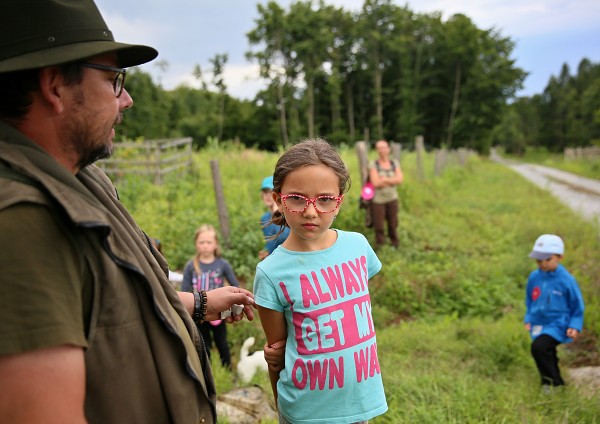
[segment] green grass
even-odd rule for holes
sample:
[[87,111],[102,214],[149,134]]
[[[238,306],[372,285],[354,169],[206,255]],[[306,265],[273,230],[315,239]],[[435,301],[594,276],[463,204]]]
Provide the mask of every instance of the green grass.
[[485,423],[598,422],[600,407],[595,399],[583,399],[575,389],[570,387],[548,396],[540,392],[537,371],[529,354],[529,340],[520,323],[519,317],[510,314],[498,320],[443,318],[435,320],[402,323],[378,332],[379,353],[390,412],[372,421],[376,423]]
[[[600,423],[600,405],[597,399],[598,393],[593,397],[585,396],[571,384],[548,395],[541,392],[536,368],[529,354],[529,337],[522,327],[520,314],[510,313],[498,319],[448,316],[402,322],[385,326],[378,321],[378,351],[389,409],[387,413],[370,421],[374,423],[560,423]],[[236,377],[219,366],[216,350],[213,357],[218,392],[224,392],[238,385]],[[260,323],[254,321],[235,325],[230,332],[232,345],[238,346],[239,335],[254,334]],[[267,374],[262,373],[254,376],[250,384],[260,385],[273,403]],[[558,354],[563,362],[568,355],[562,345]],[[264,342],[264,338],[258,336],[256,349]],[[240,353],[233,351],[234,363]]]
[[[536,237],[543,233],[558,233],[566,243],[564,264],[578,280],[586,302],[585,326],[592,335],[600,335],[600,258],[599,229],[581,218],[549,194],[526,181],[513,171],[484,159],[472,157],[466,166],[450,165],[439,177],[433,177],[433,155],[425,157],[425,179],[419,180],[414,153],[407,153],[401,158],[406,180],[399,190],[401,200],[400,227],[401,247],[397,250],[383,248],[378,253],[384,268],[371,282],[373,313],[378,335],[378,349],[390,412],[372,422],[443,423],[599,423],[600,407],[597,399],[587,399],[572,386],[549,397],[540,395],[536,368],[529,354],[529,341],[522,325],[524,289],[527,277],[536,264],[527,255]],[[189,176],[168,179],[161,188],[131,177],[117,183],[122,200],[145,231],[161,240],[165,254],[173,269],[180,269],[194,252],[192,236],[196,227],[202,223],[218,224],[210,170],[210,159],[218,159],[231,223],[231,238],[223,256],[232,263],[236,272],[250,288],[262,240],[258,221],[263,209],[258,189],[262,178],[271,174],[278,154],[230,147],[200,151],[195,158],[195,171]],[[375,240],[372,231],[363,229],[363,211],[358,208],[360,186],[355,151],[347,147],[341,151],[355,183],[347,197],[335,225],[341,229],[364,232],[370,241]],[[243,340],[250,335],[256,336],[258,350],[264,342],[260,323],[256,320],[233,325],[228,331],[235,365]],[[219,393],[238,385],[234,375],[214,364]],[[261,386],[271,396],[267,375],[259,375],[251,382]],[[561,349],[562,366],[567,366],[577,359]]]

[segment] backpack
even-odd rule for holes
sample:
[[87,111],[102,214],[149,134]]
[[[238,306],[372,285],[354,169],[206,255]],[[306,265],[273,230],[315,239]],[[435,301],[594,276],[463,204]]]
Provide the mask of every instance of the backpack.
[[[361,189],[361,194],[359,202],[359,209],[365,209],[365,228],[373,228],[372,207],[372,200],[375,193],[375,189],[373,185],[370,181],[368,174],[367,177]],[[396,166],[394,159],[390,160],[391,166],[392,171],[395,172]],[[375,160],[375,165],[379,174],[381,170],[380,165],[378,160]]]
[[[396,173],[395,172],[396,167],[395,162],[393,159],[390,159],[391,167],[392,172]],[[375,164],[377,169],[377,171],[379,174],[381,170],[380,165],[378,160],[375,160]]]

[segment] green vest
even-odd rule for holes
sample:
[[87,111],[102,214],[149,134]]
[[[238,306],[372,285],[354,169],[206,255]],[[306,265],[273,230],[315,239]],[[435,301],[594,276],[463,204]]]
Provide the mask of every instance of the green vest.
[[[89,303],[82,299],[83,320],[87,331],[85,355],[86,379],[85,413],[89,423],[140,423],[149,424],[182,423],[216,423],[216,398],[214,382],[201,339],[196,327],[167,278],[168,269],[164,258],[151,247],[148,239],[118,199],[112,183],[98,167],[90,165],[74,176],[38,146],[7,125],[0,123],[0,210],[25,202],[41,204],[66,228],[70,229],[82,257],[72,259],[85,265],[82,275],[91,276],[91,281],[81,281],[81,285],[90,287]],[[53,246],[39,246],[24,254],[33,255]]]

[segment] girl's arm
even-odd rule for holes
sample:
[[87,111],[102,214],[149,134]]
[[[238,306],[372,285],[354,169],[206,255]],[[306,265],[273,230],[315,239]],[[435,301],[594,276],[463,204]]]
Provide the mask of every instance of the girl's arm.
[[[266,336],[268,345],[272,345],[281,340],[285,340],[287,337],[287,328],[283,312],[280,312],[262,307],[258,305],[258,311],[261,321],[262,326]],[[269,364],[269,375],[276,406],[278,401],[277,388],[277,383],[279,379],[279,370],[284,367],[271,364]],[[284,361],[285,355],[285,347],[282,348],[281,360]]]
[[[393,177],[384,177],[380,176],[377,170],[376,166],[371,167],[369,171],[369,177],[372,184],[377,188],[398,185],[402,183],[404,178],[403,173],[398,163],[394,162],[395,169]],[[392,159],[389,160],[392,161]]]
[[399,163],[395,162],[395,172],[394,177],[392,177],[389,181],[391,185],[399,185],[403,183],[404,175]]
[[239,287],[239,283],[231,266],[226,260],[223,260],[224,265],[223,270],[225,277],[231,286]]
[[370,167],[369,172],[369,179],[373,186],[377,188],[385,186],[385,184],[383,180],[377,171],[376,165],[375,167],[374,165]]
[[278,341],[274,344],[265,343],[263,350],[265,360],[269,366],[271,366],[275,372],[280,372],[284,367],[285,363],[285,351],[286,339]]

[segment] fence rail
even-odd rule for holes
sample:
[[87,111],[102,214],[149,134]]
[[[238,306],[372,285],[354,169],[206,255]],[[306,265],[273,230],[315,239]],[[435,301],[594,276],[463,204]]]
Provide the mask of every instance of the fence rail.
[[600,157],[600,147],[594,146],[586,147],[564,148],[564,158],[567,160],[571,159],[571,160],[575,159],[588,158],[595,158]]
[[151,176],[155,184],[162,184],[164,176],[172,172],[188,172],[192,166],[192,137],[181,138],[150,140],[139,143],[135,142],[129,142],[117,143],[114,156],[108,159],[98,161],[98,165],[109,175],[115,179],[126,175],[144,175]]

